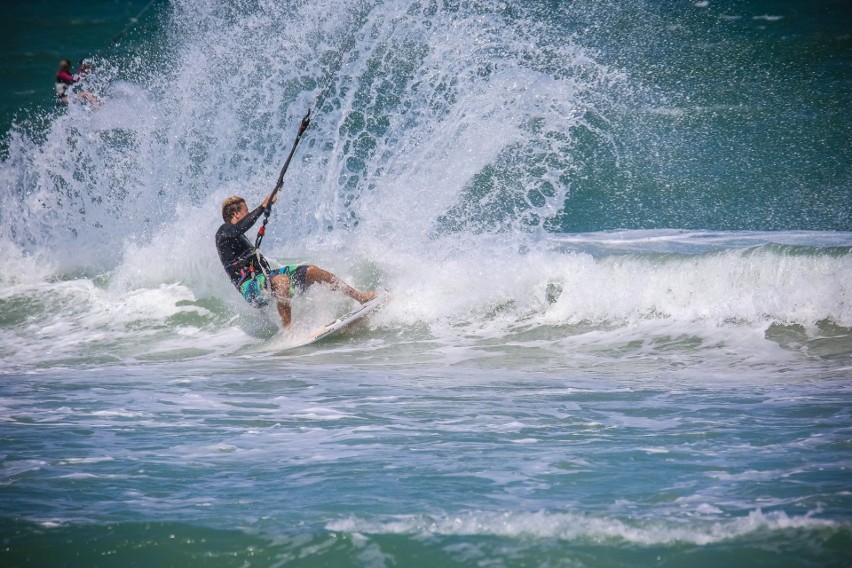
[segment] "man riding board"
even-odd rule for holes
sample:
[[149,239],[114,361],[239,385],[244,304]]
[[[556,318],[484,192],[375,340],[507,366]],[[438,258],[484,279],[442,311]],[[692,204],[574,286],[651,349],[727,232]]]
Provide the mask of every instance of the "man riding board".
[[362,292],[348,285],[333,274],[314,265],[289,265],[272,270],[265,258],[254,248],[245,234],[277,200],[277,191],[265,197],[261,205],[250,212],[244,199],[238,196],[227,197],[222,204],[222,215],[224,222],[216,232],[216,244],[220,260],[231,281],[249,303],[256,307],[263,307],[268,304],[270,297],[274,300],[284,328],[288,328],[291,322],[291,308],[290,299],[297,290],[301,291],[316,283],[326,283],[334,290],[338,290],[362,304],[376,297],[376,291]]

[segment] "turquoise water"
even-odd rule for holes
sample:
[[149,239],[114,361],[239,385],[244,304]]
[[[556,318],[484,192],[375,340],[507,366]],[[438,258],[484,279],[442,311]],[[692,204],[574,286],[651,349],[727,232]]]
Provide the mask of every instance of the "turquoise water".
[[[852,382],[852,262],[849,11],[839,2],[411,2],[104,2],[83,6],[46,2],[10,7],[2,24],[18,89],[3,89],[0,212],[0,561],[5,566],[792,566],[845,566],[852,552]],[[362,288],[387,287],[392,300],[364,323],[308,348],[288,349],[293,338],[351,307],[329,290],[313,289],[294,302],[294,331],[280,332],[272,315],[249,308],[229,285],[212,245],[222,198],[238,192],[257,203],[272,187],[306,109],[315,117],[294,158],[264,240],[265,254],[281,262],[307,258]],[[58,108],[51,99],[56,59],[92,57],[96,70],[83,86],[103,102]]]

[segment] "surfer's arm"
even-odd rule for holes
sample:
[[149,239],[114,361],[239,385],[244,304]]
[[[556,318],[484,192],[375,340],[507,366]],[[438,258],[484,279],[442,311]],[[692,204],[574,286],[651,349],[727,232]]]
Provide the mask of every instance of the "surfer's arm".
[[254,225],[265,210],[265,206],[261,205],[250,212],[238,222],[233,225],[234,233],[242,234],[249,230]]

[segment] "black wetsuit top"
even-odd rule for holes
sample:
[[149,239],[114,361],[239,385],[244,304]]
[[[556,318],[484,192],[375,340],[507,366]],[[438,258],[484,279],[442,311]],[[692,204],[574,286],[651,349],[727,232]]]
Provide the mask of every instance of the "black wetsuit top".
[[[245,234],[257,221],[264,211],[263,205],[248,213],[245,217],[235,224],[227,222],[221,225],[216,234],[215,240],[220,260],[226,272],[234,285],[239,289],[239,285],[248,278],[252,277],[252,268],[256,274],[262,270],[257,264],[257,257],[254,251],[254,247]],[[268,265],[265,259],[260,255],[261,260],[268,270]]]

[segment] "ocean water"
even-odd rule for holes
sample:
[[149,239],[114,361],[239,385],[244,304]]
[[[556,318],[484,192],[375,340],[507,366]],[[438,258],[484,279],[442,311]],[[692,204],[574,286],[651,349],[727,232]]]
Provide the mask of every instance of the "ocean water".
[[[493,1],[171,1],[34,2],[8,7],[3,22],[10,87],[0,92],[0,508],[0,563],[4,566],[252,566],[417,567],[848,566],[852,557],[852,102],[852,11],[841,1]],[[351,304],[327,289],[314,289],[294,300],[294,330],[283,333],[272,314],[252,309],[235,293],[219,264],[213,241],[222,199],[237,192],[256,204],[271,190],[307,109],[314,119],[296,152],[263,241],[267,258],[319,263],[360,288],[387,288],[392,299],[368,320],[314,346],[289,350],[290,338],[344,312]],[[52,78],[60,57],[91,58],[96,71],[80,86],[102,102],[54,105]]]

